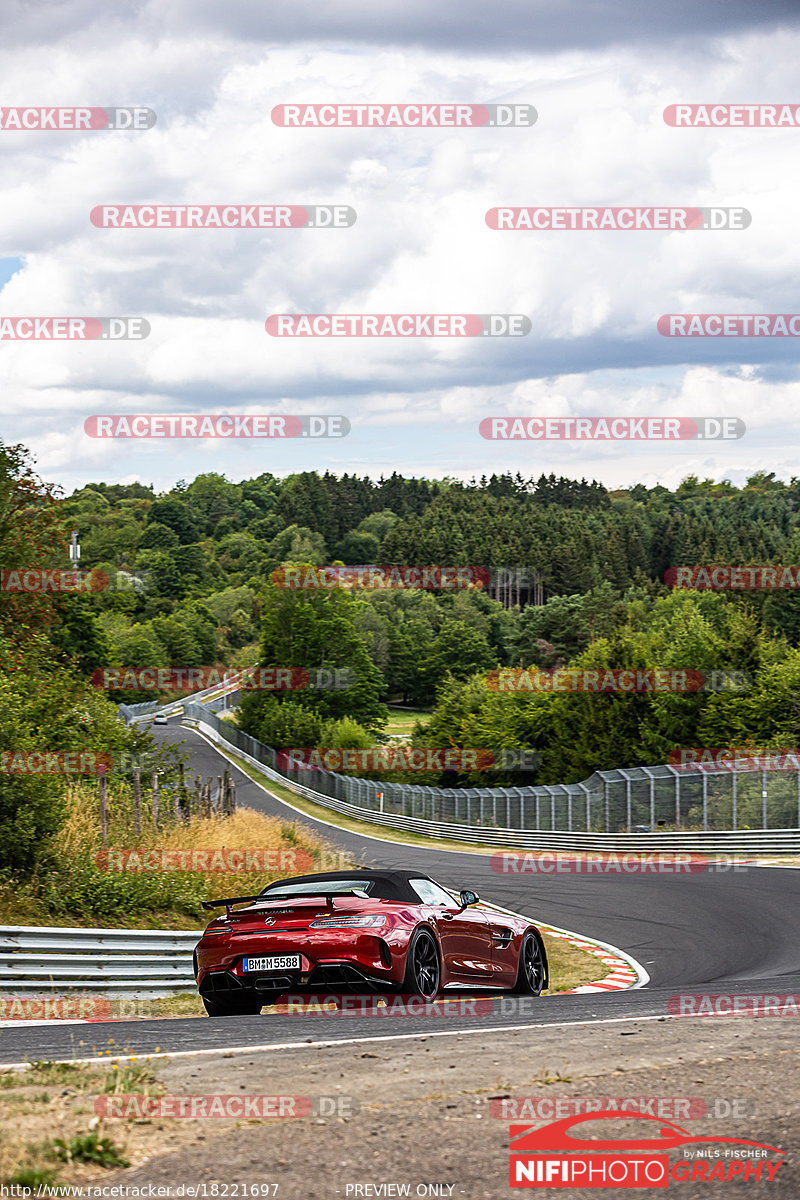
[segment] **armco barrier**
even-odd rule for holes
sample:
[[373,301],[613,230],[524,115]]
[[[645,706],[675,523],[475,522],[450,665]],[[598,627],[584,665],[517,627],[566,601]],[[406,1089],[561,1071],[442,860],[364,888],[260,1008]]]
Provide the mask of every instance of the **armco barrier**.
[[[222,748],[246,760],[269,778],[317,804],[350,817],[386,827],[408,830],[432,837],[518,849],[627,853],[791,854],[800,853],[800,828],[629,832],[610,832],[611,782],[623,784],[627,793],[627,829],[631,829],[633,772],[640,772],[649,783],[651,813],[656,783],[671,779],[677,798],[673,812],[680,811],[681,790],[696,784],[707,812],[709,776],[690,780],[670,767],[632,768],[630,772],[598,772],[582,784],[498,789],[447,789],[391,784],[342,776],[332,772],[301,772],[319,786],[312,787],[275,768],[276,752],[194,702],[183,704],[185,722],[199,727]],[[574,829],[575,810],[586,813],[589,832]],[[595,831],[593,817],[596,808],[605,819],[606,832]],[[477,810],[480,821],[455,819],[460,803],[471,817]],[[434,815],[414,815],[416,805],[424,812],[451,809],[444,820]],[[517,823],[497,824],[501,809],[517,817]],[[735,772],[719,772],[726,783],[738,779]],[[788,782],[793,789],[798,783],[792,775]],[[542,826],[542,814],[550,820]]]
[[0,992],[26,992],[43,993],[78,989],[82,991],[127,992],[157,996],[195,988],[191,956],[201,931],[178,931],[0,926]]
[[[217,708],[225,708],[231,706],[229,702],[238,696],[242,672],[230,676],[223,684],[216,684],[204,690],[192,694],[189,700],[201,703],[213,711]],[[126,725],[141,719],[158,714],[173,715],[182,710],[185,701],[179,699],[166,705],[159,705],[156,700],[132,705],[118,704],[118,713]]]
[[158,706],[157,701],[152,701],[131,705],[120,704],[118,707],[119,713],[126,724],[130,723],[134,720],[141,716],[153,713],[157,710]]

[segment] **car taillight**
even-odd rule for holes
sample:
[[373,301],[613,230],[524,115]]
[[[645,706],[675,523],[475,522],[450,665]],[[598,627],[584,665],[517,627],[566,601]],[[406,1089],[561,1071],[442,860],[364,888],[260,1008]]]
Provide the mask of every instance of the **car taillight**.
[[216,935],[226,935],[232,933],[232,927],[228,925],[221,926],[209,927],[205,930],[204,937]]
[[385,915],[374,915],[370,916],[336,917],[322,918],[311,922],[309,928],[366,927],[373,927],[383,925],[386,919]]

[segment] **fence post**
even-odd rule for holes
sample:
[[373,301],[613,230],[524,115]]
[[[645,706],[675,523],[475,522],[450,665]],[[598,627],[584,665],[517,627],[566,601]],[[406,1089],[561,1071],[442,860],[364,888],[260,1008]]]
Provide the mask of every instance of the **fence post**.
[[100,765],[99,770],[98,784],[100,815],[101,834],[103,845],[107,845],[108,837],[107,785],[106,770],[105,765]]
[[157,832],[159,829],[159,820],[160,816],[159,805],[159,777],[158,772],[154,772],[152,782],[152,816],[154,828]]
[[605,811],[605,832],[610,833],[610,782],[606,779],[604,783]]
[[651,775],[650,780],[650,833],[654,832],[656,827],[655,816],[655,780]]
[[188,823],[189,815],[189,799],[185,780],[184,765],[181,761],[179,765],[179,806]]
[[632,807],[631,784],[631,779],[626,776],[626,799],[627,821],[627,830],[630,834],[632,830]]
[[766,831],[768,827],[767,822],[767,775],[766,770],[762,770],[762,828]]
[[132,773],[133,777],[132,783],[133,791],[134,821],[134,829],[137,837],[141,835],[141,767],[135,766]]
[[[735,832],[737,829],[738,805],[738,775],[735,768],[732,775],[732,827]],[[800,786],[800,773],[798,776]]]

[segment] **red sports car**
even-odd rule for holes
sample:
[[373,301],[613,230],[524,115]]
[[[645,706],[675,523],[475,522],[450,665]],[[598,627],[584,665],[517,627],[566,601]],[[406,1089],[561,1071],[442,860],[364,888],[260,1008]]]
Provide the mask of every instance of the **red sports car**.
[[417,870],[353,870],[300,876],[271,884],[260,895],[203,902],[206,910],[224,906],[227,914],[210,922],[194,952],[194,968],[199,990],[209,1016],[256,1013],[285,993],[313,994],[333,988],[361,992],[396,992],[433,999],[439,992],[490,989],[537,996],[548,984],[548,970],[542,934],[524,918],[512,916],[479,899],[473,891],[461,891],[460,898]]

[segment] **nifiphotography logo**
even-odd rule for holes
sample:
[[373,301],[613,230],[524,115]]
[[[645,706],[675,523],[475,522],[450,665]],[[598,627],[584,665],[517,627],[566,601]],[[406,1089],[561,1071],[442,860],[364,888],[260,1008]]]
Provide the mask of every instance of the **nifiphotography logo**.
[[[660,1118],[608,1109],[593,1113],[578,1113],[540,1127],[515,1124],[510,1125],[510,1170],[509,1183],[511,1187],[584,1188],[667,1188],[671,1183],[727,1181],[772,1182],[784,1161],[770,1161],[769,1155],[783,1156],[785,1152],[773,1146],[745,1139],[719,1136],[695,1136],[679,1126]],[[573,1131],[575,1125],[602,1120],[609,1122],[606,1138],[584,1137]],[[613,1120],[642,1122],[640,1138],[614,1137]],[[681,1155],[671,1166],[667,1151],[678,1150]]]

